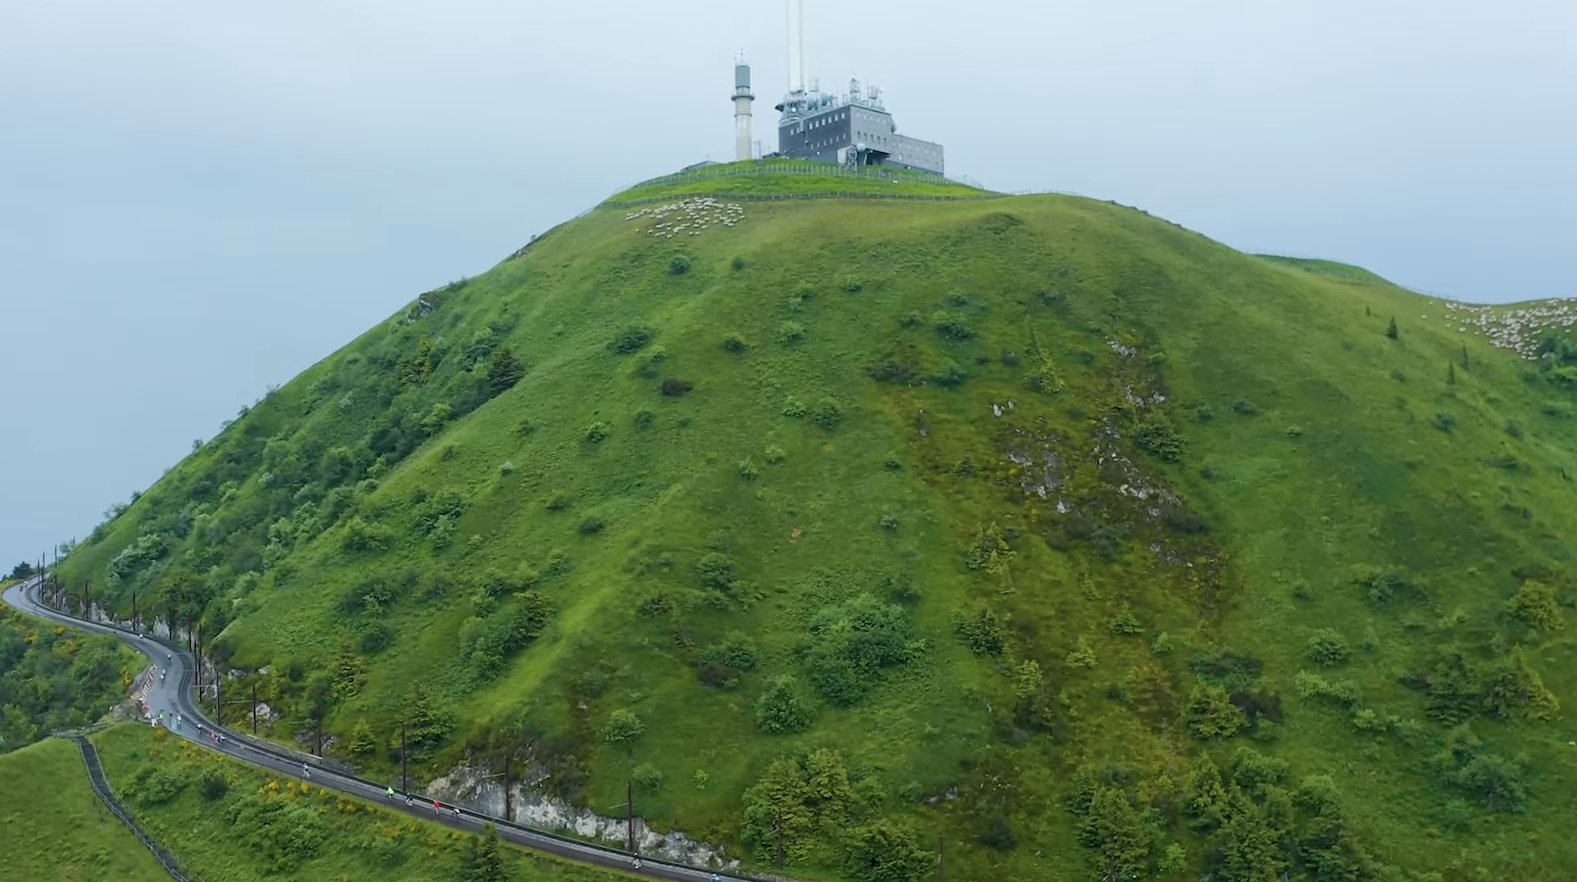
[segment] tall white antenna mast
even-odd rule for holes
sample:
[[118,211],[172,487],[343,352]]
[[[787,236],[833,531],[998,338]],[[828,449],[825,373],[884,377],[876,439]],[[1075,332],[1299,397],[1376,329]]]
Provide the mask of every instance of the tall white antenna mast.
[[805,57],[804,53],[803,6],[802,0],[787,0],[787,18],[789,42],[789,82],[788,87],[790,93],[803,93],[805,89]]

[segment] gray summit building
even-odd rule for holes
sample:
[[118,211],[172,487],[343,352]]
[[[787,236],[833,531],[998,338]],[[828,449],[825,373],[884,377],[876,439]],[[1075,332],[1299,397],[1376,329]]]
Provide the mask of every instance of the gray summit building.
[[782,112],[779,124],[779,153],[795,158],[853,166],[890,166],[944,174],[943,145],[899,134],[892,116],[884,107],[879,90],[872,86],[863,95],[858,80],[851,80],[848,94],[838,96],[812,91],[793,90],[776,108]]
[[[778,153],[794,158],[850,166],[890,166],[940,174],[944,174],[944,158],[942,145],[898,134],[892,115],[884,108],[880,90],[873,86],[862,93],[860,82],[851,79],[848,93],[840,95],[822,93],[816,85],[806,88],[802,0],[787,0],[789,90],[776,109],[780,111]],[[736,72],[736,107],[742,106],[745,122],[738,125],[748,126],[749,79],[747,67],[742,77]]]

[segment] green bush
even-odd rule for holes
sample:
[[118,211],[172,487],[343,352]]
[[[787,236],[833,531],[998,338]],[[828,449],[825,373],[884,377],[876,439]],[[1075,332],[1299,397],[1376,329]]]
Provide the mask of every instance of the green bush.
[[691,260],[687,255],[681,254],[675,254],[670,260],[668,268],[668,272],[672,275],[682,275],[688,272],[691,268]]
[[632,711],[621,708],[613,711],[601,731],[601,737],[606,743],[629,747],[644,734],[645,728],[643,721]]
[[982,606],[969,611],[960,611],[954,615],[954,631],[966,646],[976,655],[997,655],[1002,652],[1006,638],[1006,619],[998,615],[987,607]]
[[944,310],[933,313],[931,321],[932,326],[941,337],[948,342],[961,342],[972,338],[975,332],[956,314]]
[[1553,590],[1547,584],[1534,580],[1526,580],[1505,606],[1506,612],[1532,629],[1543,631],[1556,631],[1564,628],[1564,616],[1559,606]]
[[751,458],[747,457],[738,463],[737,468],[740,477],[748,481],[752,481],[759,477],[760,471]]
[[666,397],[680,397],[692,390],[693,385],[692,381],[677,377],[668,377],[663,380],[660,388],[661,394]]
[[804,340],[806,333],[805,327],[800,323],[790,320],[786,320],[779,324],[776,334],[776,341],[785,345],[796,345]]
[[814,687],[830,702],[844,706],[856,704],[879,683],[883,669],[907,663],[919,650],[906,611],[899,605],[880,601],[868,594],[861,594],[847,601],[823,607],[811,620],[804,660]]
[[210,769],[202,774],[199,784],[199,792],[203,799],[210,802],[220,799],[225,796],[228,791],[228,781],[222,773],[216,770]]
[[755,641],[742,631],[732,631],[721,642],[709,645],[702,650],[699,657],[702,664],[715,664],[742,672],[754,669],[758,659],[758,653]]
[[737,564],[730,556],[716,552],[709,552],[698,561],[695,569],[703,586],[721,591],[731,591],[738,580]]
[[649,763],[644,763],[639,765],[633,770],[632,777],[635,785],[639,787],[644,791],[650,793],[655,793],[662,789],[664,777],[661,771]]
[[829,397],[821,400],[809,414],[812,421],[822,428],[830,431],[836,429],[841,423],[843,416],[842,407],[836,400]]
[[1242,710],[1232,703],[1226,690],[1218,686],[1201,684],[1195,686],[1191,692],[1185,715],[1190,732],[1199,740],[1212,740],[1230,737],[1247,726],[1247,720]]
[[1333,629],[1325,628],[1314,631],[1307,642],[1305,652],[1307,658],[1317,664],[1328,667],[1340,665],[1348,659],[1351,651],[1345,639]]
[[968,378],[968,374],[953,359],[946,359],[930,376],[930,380],[934,383],[945,388],[955,388],[965,382]]
[[723,337],[722,346],[726,351],[737,354],[745,352],[749,347],[748,343],[742,335],[736,332],[729,332]]
[[584,438],[588,443],[599,444],[608,438],[611,433],[611,426],[605,422],[599,421],[595,421],[587,426],[583,434]]
[[649,344],[655,335],[652,329],[639,326],[629,326],[622,331],[609,342],[608,347],[615,354],[630,354],[640,350]]
[[232,830],[246,842],[268,871],[285,874],[295,869],[300,862],[314,856],[327,837],[327,825],[319,814],[311,808],[273,794],[251,793],[230,805],[226,812],[226,820]]
[[813,720],[813,712],[800,695],[794,677],[785,675],[772,678],[757,703],[755,721],[758,729],[767,734],[776,735],[797,733],[809,728]]

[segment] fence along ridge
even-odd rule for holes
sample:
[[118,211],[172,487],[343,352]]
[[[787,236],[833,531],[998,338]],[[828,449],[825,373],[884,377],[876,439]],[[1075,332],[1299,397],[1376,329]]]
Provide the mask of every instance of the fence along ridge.
[[186,874],[174,855],[160,845],[144,830],[131,811],[114,794],[110,787],[94,746],[82,734],[71,734],[67,736],[77,744],[87,770],[90,785],[94,792],[131,833],[147,848],[176,882],[196,882],[193,877]]

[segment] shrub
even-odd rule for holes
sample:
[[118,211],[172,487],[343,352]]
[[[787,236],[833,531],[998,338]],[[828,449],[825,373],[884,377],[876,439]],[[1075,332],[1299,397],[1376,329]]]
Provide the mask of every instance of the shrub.
[[604,422],[597,421],[590,424],[584,431],[584,437],[587,442],[594,444],[598,444],[606,440],[611,432],[611,426]]
[[1362,693],[1360,687],[1354,682],[1349,680],[1331,681],[1317,674],[1306,671],[1299,671],[1293,678],[1300,698],[1323,701],[1351,709],[1362,703]]
[[930,376],[931,381],[945,388],[956,388],[968,379],[967,373],[953,359],[946,359]]
[[1339,665],[1346,661],[1350,655],[1350,649],[1344,638],[1336,630],[1325,628],[1313,632],[1306,645],[1305,656],[1318,665],[1329,667]]
[[514,386],[523,376],[525,370],[512,350],[508,347],[503,347],[496,352],[489,361],[487,376],[488,386],[494,396]]
[[160,765],[144,765],[139,768],[128,781],[124,792],[137,804],[145,806],[157,806],[171,801],[184,791],[189,781],[184,769],[178,766]]
[[1125,607],[1109,621],[1108,627],[1111,633],[1121,635],[1137,635],[1142,633],[1142,628],[1137,618],[1129,608]]
[[847,601],[822,607],[813,618],[809,627],[810,638],[804,656],[813,684],[822,695],[834,704],[846,706],[855,704],[878,684],[883,669],[906,663],[918,649],[907,614],[901,606],[880,601],[868,594],[861,594]]
[[579,524],[578,531],[582,536],[589,536],[597,534],[603,531],[607,525],[601,518],[595,517],[588,517]]
[[799,694],[795,679],[786,675],[772,678],[757,703],[755,720],[758,730],[771,735],[792,734],[809,728],[813,720],[813,712]]
[[754,669],[757,663],[758,650],[752,638],[740,631],[733,631],[726,635],[723,641],[708,646],[700,652],[700,661],[704,664],[714,664],[742,672]]
[[943,339],[949,342],[960,342],[974,337],[974,332],[960,317],[953,313],[945,311],[939,311],[932,314],[931,325]]
[[516,469],[515,464],[511,461],[505,461],[498,466],[498,473],[502,476],[506,477],[512,475]]
[[616,354],[628,354],[638,351],[650,343],[656,333],[647,327],[631,326],[626,328],[612,339],[608,345],[610,350]]
[[1066,655],[1065,662],[1069,667],[1092,669],[1097,666],[1098,662],[1097,656],[1085,637],[1080,636],[1076,642],[1075,648]]
[[975,655],[999,655],[1004,647],[1006,635],[1006,619],[997,615],[994,611],[982,606],[972,611],[960,611],[954,615],[954,632]]
[[842,286],[843,290],[848,293],[857,293],[861,291],[863,287],[862,283],[858,278],[850,276],[845,279]]
[[228,807],[224,817],[230,829],[248,843],[253,853],[262,859],[263,866],[273,873],[288,873],[302,861],[315,855],[327,836],[327,825],[313,808],[273,794],[256,793],[245,796]]
[[747,342],[742,335],[736,332],[732,332],[725,334],[722,340],[722,346],[726,351],[737,354],[745,352],[749,347]]
[[849,833],[845,849],[846,868],[850,876],[858,882],[917,882],[933,871],[936,861],[932,853],[919,844],[917,837],[910,829],[890,819],[880,818],[855,829]]
[[356,553],[382,551],[389,547],[390,537],[387,531],[373,525],[358,516],[352,518],[347,524],[341,543],[342,548],[346,551]]
[[1135,445],[1165,462],[1176,462],[1180,460],[1184,451],[1185,442],[1168,419],[1162,414],[1154,413],[1139,422],[1134,433]]
[[544,504],[545,509],[549,511],[562,511],[568,509],[572,503],[572,497],[567,493],[563,491],[555,491],[549,495]]
[[829,431],[836,429],[842,421],[843,415],[841,405],[834,399],[828,397],[822,399],[809,414],[811,420],[819,426]]
[[738,579],[737,564],[730,556],[717,552],[709,552],[700,559],[696,566],[696,572],[703,586],[721,591],[731,591]]
[[661,789],[664,777],[661,771],[651,764],[644,763],[637,766],[632,773],[633,782],[644,791],[654,793]]
[[796,345],[804,340],[806,333],[806,328],[801,324],[790,319],[779,324],[776,335],[777,342],[786,345]]
[[1564,629],[1564,618],[1553,591],[1547,584],[1529,579],[1521,585],[1516,593],[1506,604],[1506,611],[1529,627],[1541,631],[1553,631]]
[[918,313],[914,312],[908,312],[900,320],[900,326],[904,328],[910,328],[923,326],[925,322],[924,318]]
[[650,426],[655,419],[655,414],[650,410],[642,409],[637,411],[633,416],[633,422],[637,428],[645,428]]
[[1239,399],[1233,402],[1230,407],[1233,412],[1242,415],[1249,416],[1256,415],[1260,412],[1257,406],[1245,400]]
[[683,395],[690,391],[693,387],[693,382],[677,377],[668,377],[663,380],[661,387],[661,394],[667,397],[678,397]]
[[881,529],[889,531],[897,530],[900,524],[898,518],[893,514],[889,513],[885,513],[878,519],[878,525]]
[[785,451],[780,447],[776,445],[769,445],[764,452],[764,458],[768,464],[776,464],[782,462],[786,457]]
[[1453,430],[1456,423],[1456,418],[1450,412],[1440,411],[1435,414],[1433,421],[1434,426],[1441,431],[1450,433]]
[[228,790],[228,781],[222,773],[216,770],[211,769],[204,772],[199,782],[199,792],[203,799],[210,802],[220,799],[225,796]]
[[793,396],[787,396],[780,414],[792,418],[802,418],[808,414],[808,409],[801,401]]
[[1202,684],[1193,687],[1186,712],[1187,725],[1194,736],[1202,740],[1210,740],[1230,737],[1248,725],[1243,711],[1232,703],[1226,690],[1218,686]]
[[621,708],[613,711],[601,731],[601,737],[607,743],[629,747],[644,734],[645,727],[643,721],[632,711]]
[[668,272],[672,275],[682,275],[688,272],[691,268],[691,261],[689,257],[683,254],[675,254],[670,260],[668,267]]
[[731,262],[731,267],[733,271],[740,271],[744,269],[746,265],[745,260],[741,257],[735,256]]
[[745,480],[752,481],[759,477],[759,469],[749,457],[747,457],[739,462],[737,467],[739,475]]
[[1393,316],[1389,321],[1385,334],[1389,338],[1393,340],[1397,340],[1399,335],[1396,321]]

